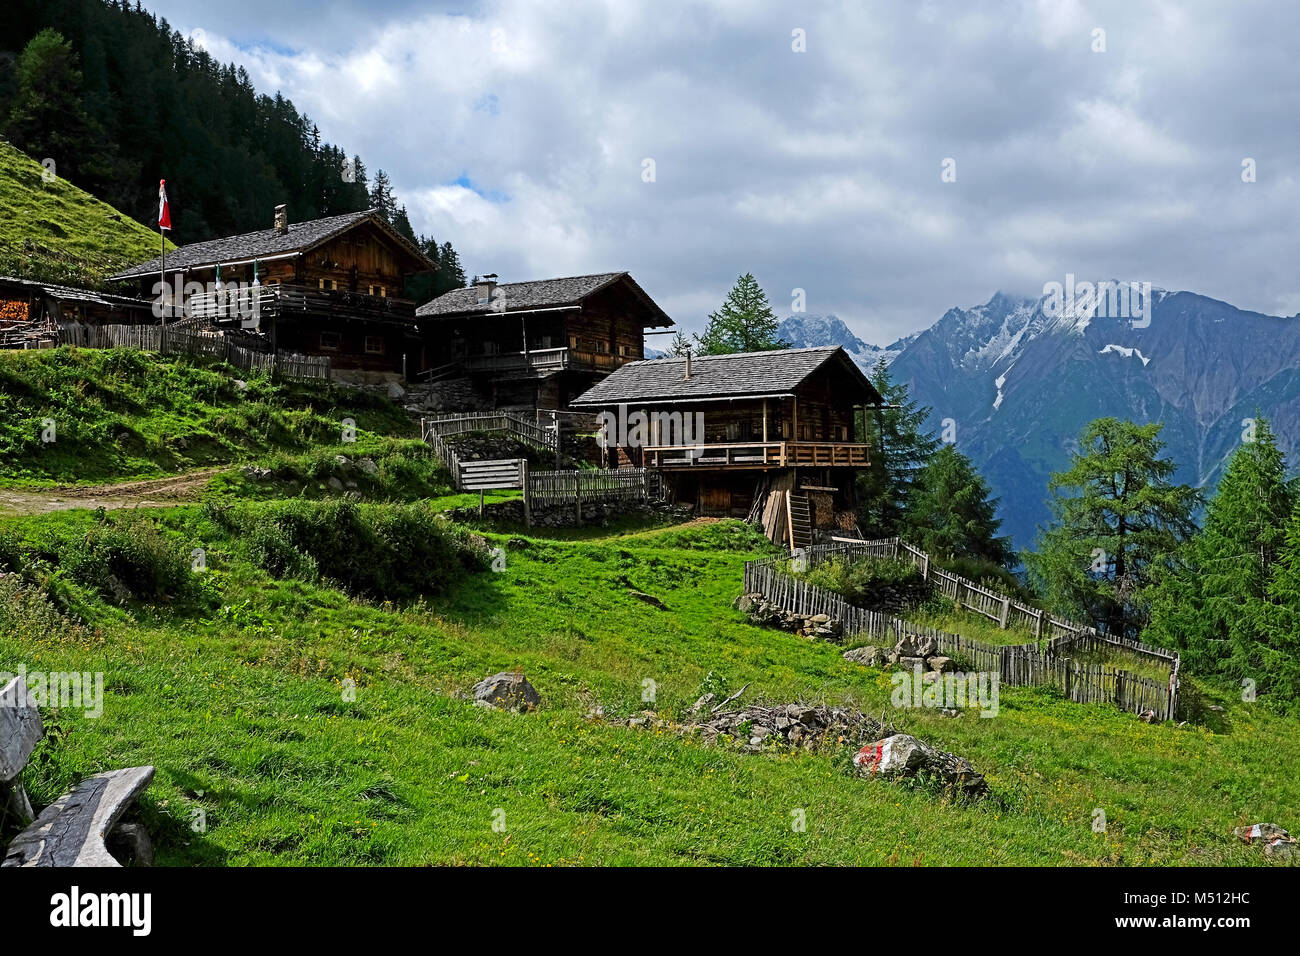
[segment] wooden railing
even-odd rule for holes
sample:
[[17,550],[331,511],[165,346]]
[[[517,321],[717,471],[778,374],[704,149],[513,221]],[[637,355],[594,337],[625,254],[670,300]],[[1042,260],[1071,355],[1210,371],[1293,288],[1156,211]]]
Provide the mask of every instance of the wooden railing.
[[652,445],[644,448],[643,462],[647,467],[668,469],[677,468],[752,468],[805,466],[830,467],[867,467],[870,463],[870,446],[866,444],[834,442],[780,441],[769,442],[707,443],[695,445]]
[[259,317],[280,317],[297,313],[321,315],[356,316],[414,321],[415,303],[409,300],[350,291],[328,290],[294,284],[270,284],[256,287],[242,286],[190,295],[186,301],[186,314],[190,317],[250,325]]
[[605,353],[590,352],[561,347],[530,350],[526,352],[508,352],[492,354],[470,355],[457,358],[457,362],[470,371],[502,372],[507,371],[552,371],[573,368],[605,370],[612,370],[637,359]]
[[523,441],[548,451],[555,451],[557,439],[555,430],[542,427],[535,423],[512,413],[501,411],[481,412],[461,412],[435,413],[421,419],[421,431],[427,442],[429,433],[435,433],[445,438],[455,435],[478,431],[485,432],[504,431]]

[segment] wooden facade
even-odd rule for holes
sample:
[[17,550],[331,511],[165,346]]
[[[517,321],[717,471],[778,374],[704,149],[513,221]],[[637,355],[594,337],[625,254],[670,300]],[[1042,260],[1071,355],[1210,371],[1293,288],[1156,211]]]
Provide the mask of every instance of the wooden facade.
[[467,373],[495,407],[527,406],[544,409],[567,409],[571,400],[614,370],[644,357],[645,329],[671,326],[672,322],[625,272],[504,285],[485,280],[466,290],[456,290],[420,308],[418,316],[425,344],[424,367],[435,374],[444,370]]
[[843,349],[807,349],[702,358],[690,361],[663,360],[626,367],[576,400],[574,406],[601,415],[605,463],[611,467],[647,467],[660,471],[671,498],[694,505],[700,515],[754,517],[772,494],[790,491],[805,499],[813,527],[831,531],[855,505],[854,480],[858,471],[871,466],[872,449],[868,440],[867,416],[881,398]]
[[[291,226],[281,207],[272,230],[182,247],[167,256],[166,271],[170,321],[202,322],[240,330],[260,338],[266,349],[329,356],[333,369],[399,375],[423,361],[423,345],[415,320],[416,302],[400,298],[406,277],[433,269],[435,265],[389,226],[374,210]],[[155,260],[117,278],[134,283],[142,293],[156,294],[161,264]]]

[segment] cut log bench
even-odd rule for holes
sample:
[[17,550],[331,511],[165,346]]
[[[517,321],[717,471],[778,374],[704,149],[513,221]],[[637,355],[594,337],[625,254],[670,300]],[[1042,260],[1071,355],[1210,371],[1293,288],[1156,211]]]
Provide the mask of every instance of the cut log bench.
[[117,867],[122,864],[107,849],[110,841],[142,863],[148,863],[152,856],[146,831],[136,824],[118,825],[124,815],[152,779],[155,768],[148,766],[122,769],[91,776],[43,811],[33,822],[31,805],[17,778],[44,732],[37,706],[22,677],[12,679],[0,692],[0,808],[6,817],[15,815],[25,827],[9,844],[1,867]]

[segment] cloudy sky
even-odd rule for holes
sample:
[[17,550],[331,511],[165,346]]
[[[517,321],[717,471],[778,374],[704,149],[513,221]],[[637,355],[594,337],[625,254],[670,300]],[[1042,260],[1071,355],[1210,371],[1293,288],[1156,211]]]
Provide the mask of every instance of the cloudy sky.
[[848,2],[613,0],[450,2],[279,0],[146,0],[146,5],[219,58],[244,64],[262,92],[281,91],[320,126],[324,137],[390,173],[417,231],[454,242],[469,272],[497,272],[502,281],[626,269],[687,329],[698,329],[741,272],[753,271],[781,316],[789,313],[793,289],[805,289],[808,313],[835,313],[876,345],[931,324],[948,308],[983,303],[997,290],[1036,296],[1050,280],[1120,278],[1197,291],[1258,312],[1300,313],[1297,156],[1300,151],[1300,95],[1293,39],[1300,34],[1300,5],[1283,2],[1147,2],[856,0]]

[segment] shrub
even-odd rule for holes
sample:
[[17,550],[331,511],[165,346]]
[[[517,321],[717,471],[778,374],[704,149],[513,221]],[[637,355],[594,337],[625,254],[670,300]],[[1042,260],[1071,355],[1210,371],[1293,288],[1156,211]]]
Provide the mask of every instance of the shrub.
[[190,566],[189,549],[169,540],[148,520],[135,516],[108,516],[100,512],[94,525],[85,532],[62,528],[48,532],[35,549],[33,557],[56,568],[78,584],[94,590],[103,597],[119,601],[128,596],[143,601],[152,601],[165,597],[191,597],[197,592]]
[[277,577],[326,578],[351,591],[380,599],[401,600],[444,592],[462,570],[486,567],[485,549],[470,547],[467,537],[440,520],[430,509],[416,505],[359,506],[353,502],[295,500],[233,509],[212,509],[211,515],[246,541],[255,564]]

